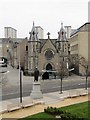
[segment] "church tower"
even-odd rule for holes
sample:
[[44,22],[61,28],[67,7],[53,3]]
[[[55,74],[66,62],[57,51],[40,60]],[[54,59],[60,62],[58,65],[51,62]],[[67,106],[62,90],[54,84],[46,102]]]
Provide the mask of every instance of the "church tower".
[[59,32],[58,33],[58,37],[56,42],[56,46],[59,57],[60,62],[59,60],[60,64],[60,71],[64,71],[62,70],[66,71],[65,74],[68,75],[68,70],[67,72],[68,66],[68,42],[66,36],[66,32],[63,26],[63,23],[61,23],[61,28]]
[[66,32],[63,27],[63,23],[61,23],[61,28],[59,32],[58,33],[58,38],[56,42],[56,47],[59,54],[60,52],[60,55],[64,56],[65,53],[67,48],[67,41],[66,36]]
[[28,60],[28,70],[33,72],[34,71],[37,66],[38,68],[38,54],[40,51],[40,39],[39,41],[37,34],[39,33],[37,33],[34,25],[34,21],[33,24],[31,32],[30,33],[29,32],[30,36],[28,43],[28,53],[29,51]]

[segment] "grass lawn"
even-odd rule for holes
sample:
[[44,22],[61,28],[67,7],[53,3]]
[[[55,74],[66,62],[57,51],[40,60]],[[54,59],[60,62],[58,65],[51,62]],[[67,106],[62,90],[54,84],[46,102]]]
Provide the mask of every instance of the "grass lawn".
[[42,113],[38,113],[34,115],[29,116],[25,118],[19,119],[22,120],[33,120],[37,119],[35,120],[39,119],[38,120],[42,118],[44,119],[42,120],[47,120],[48,117],[48,119],[52,118],[52,120],[55,118],[51,115],[44,112],[40,112]]
[[89,109],[90,105],[90,102],[83,102],[85,103],[81,103],[72,105],[66,107],[60,108],[59,109],[65,110],[70,113],[79,117],[83,118],[87,118],[89,116],[90,118],[89,112],[90,114],[90,107]]
[[[78,115],[76,116],[80,118],[81,117],[82,118],[87,118],[88,116],[89,115],[89,116],[88,120],[89,120],[90,116],[89,113],[90,111],[90,107],[89,109],[90,105],[90,102],[85,102],[77,104],[76,104],[64,107],[58,109],[64,110],[74,115]],[[44,118],[42,119],[45,120],[48,118],[48,119],[51,118],[49,119],[54,120],[55,116],[53,116],[49,114],[42,112],[43,113],[39,113],[31,116],[29,116],[20,120],[33,120],[38,118],[38,119],[39,120],[39,118]],[[85,119],[85,120],[86,120],[87,119]]]

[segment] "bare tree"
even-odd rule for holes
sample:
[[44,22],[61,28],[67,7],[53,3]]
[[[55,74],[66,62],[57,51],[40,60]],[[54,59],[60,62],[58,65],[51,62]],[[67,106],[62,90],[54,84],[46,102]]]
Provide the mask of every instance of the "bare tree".
[[82,70],[82,74],[85,76],[86,80],[85,88],[87,91],[88,84],[87,79],[88,81],[88,72],[89,64],[87,60],[82,56],[78,55],[80,56],[73,56],[72,59],[72,64],[76,65],[73,67],[77,66],[79,67],[77,68]]
[[59,74],[61,82],[60,83],[60,92],[62,95],[62,81],[64,77],[67,73],[66,61],[62,60],[60,62],[59,70]]
[[79,64],[83,67],[86,79],[86,84],[85,88],[87,91],[88,84],[88,80],[87,82],[88,78],[88,71],[89,65],[88,61],[85,61],[87,60],[83,57],[81,57],[79,61]]

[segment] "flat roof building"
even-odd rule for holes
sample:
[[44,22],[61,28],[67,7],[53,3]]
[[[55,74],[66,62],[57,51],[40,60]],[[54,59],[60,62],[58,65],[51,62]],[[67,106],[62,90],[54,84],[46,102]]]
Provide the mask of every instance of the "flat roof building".
[[4,37],[7,38],[17,38],[17,30],[11,27],[4,27]]
[[[73,60],[73,64],[76,64],[75,61],[78,63],[78,61],[76,60],[79,56],[79,61],[80,59],[80,58],[84,58],[87,62],[89,66],[89,74],[90,72],[90,22],[89,22],[87,23],[86,23],[80,27],[72,33],[69,40],[70,48],[70,55],[72,56]],[[84,71],[81,65],[79,63],[79,69],[78,70],[80,71],[77,71],[81,74],[84,74]]]
[[35,27],[37,33],[38,39],[43,39],[44,37],[44,32],[43,28],[39,26],[35,26]]
[[88,3],[88,22],[90,22],[90,0]]

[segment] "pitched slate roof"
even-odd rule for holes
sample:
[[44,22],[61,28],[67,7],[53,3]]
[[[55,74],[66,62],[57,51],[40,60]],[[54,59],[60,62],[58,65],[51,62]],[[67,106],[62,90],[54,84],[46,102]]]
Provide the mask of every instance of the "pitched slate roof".
[[[42,49],[48,39],[39,39],[41,43],[41,49]],[[57,39],[49,39],[55,48],[56,50],[56,44],[55,43]]]

